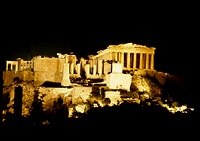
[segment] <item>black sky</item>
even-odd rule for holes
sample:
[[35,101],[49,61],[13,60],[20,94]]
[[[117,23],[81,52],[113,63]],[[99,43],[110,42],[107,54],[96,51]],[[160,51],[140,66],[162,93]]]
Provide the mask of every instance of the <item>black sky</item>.
[[[184,75],[188,78],[189,86],[191,86],[190,93],[196,97],[198,87],[196,82],[198,77],[199,59],[199,4],[186,1],[168,2],[160,1],[140,1],[141,3],[137,4],[133,1],[129,1],[129,3],[119,1],[115,2],[109,1],[103,4],[96,1],[83,1],[79,2],[75,0],[73,4],[68,3],[69,1],[60,4],[47,2],[43,3],[24,2],[20,3],[19,1],[14,2],[8,1],[8,4],[1,3],[1,61],[1,70],[4,71],[6,64],[6,60],[14,60],[19,57],[25,60],[30,59],[35,55],[50,56],[48,57],[55,56],[57,52],[64,53],[68,53],[72,50],[76,55],[85,56],[89,54],[95,54],[98,50],[107,48],[108,45],[126,43],[130,42],[149,46],[153,46],[156,48],[155,57],[155,69],[172,74]],[[0,101],[2,101],[1,96]]]
[[[104,6],[98,3],[94,4],[91,6],[84,3],[72,6],[68,4],[61,6],[38,6],[34,8],[27,7],[21,11],[19,7],[16,11],[9,12],[9,10],[4,10],[3,43],[3,61],[8,60],[14,60],[18,57],[25,59],[30,59],[34,56],[38,55],[47,56],[56,56],[56,52],[64,53],[68,53],[71,51],[78,55],[83,56],[91,54],[95,54],[98,50],[107,48],[108,45],[126,43],[132,42],[133,43],[156,47],[155,64],[155,69],[167,72],[180,73],[181,71],[185,72],[185,70],[192,71],[197,60],[197,49],[198,44],[196,44],[197,38],[195,34],[197,31],[196,24],[197,26],[196,12],[194,8],[188,12],[185,8],[189,6],[187,4],[181,6],[177,4],[167,4],[155,5],[143,4],[139,5],[127,4],[120,5],[120,2],[117,6],[111,4]],[[190,47],[190,51],[186,49]]]

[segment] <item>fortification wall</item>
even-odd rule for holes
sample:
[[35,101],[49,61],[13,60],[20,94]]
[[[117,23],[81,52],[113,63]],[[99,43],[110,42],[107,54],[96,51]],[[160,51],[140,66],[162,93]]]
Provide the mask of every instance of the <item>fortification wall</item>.
[[11,85],[14,81],[15,77],[16,78],[20,80],[27,81],[33,81],[34,79],[34,73],[30,71],[17,71],[19,72],[11,71],[3,71],[3,86],[7,86]]
[[34,61],[34,71],[37,72],[48,72],[59,73],[63,71],[63,69],[64,59],[62,58],[36,58]]
[[49,71],[36,71],[38,72],[34,72],[34,81],[37,82],[42,83],[46,81],[57,82],[61,82],[63,74],[61,73],[56,73],[51,71],[47,72]]

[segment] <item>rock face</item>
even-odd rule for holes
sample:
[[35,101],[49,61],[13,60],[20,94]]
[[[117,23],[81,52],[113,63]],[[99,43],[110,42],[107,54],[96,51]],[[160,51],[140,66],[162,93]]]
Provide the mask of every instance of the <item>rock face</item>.
[[162,88],[158,85],[153,82],[148,78],[136,75],[137,76],[133,76],[131,86],[131,90],[137,92],[145,92],[151,95],[151,96],[156,95],[161,95]]
[[[47,88],[36,85],[32,82],[14,82],[11,86],[7,86],[3,88],[4,105],[3,110],[3,120],[5,121],[7,120],[7,116],[14,113],[13,104],[14,106],[14,88],[19,85],[23,88],[22,107],[22,117],[31,117],[35,111],[34,107],[38,107],[35,109],[40,109],[43,113],[51,117],[55,117],[55,109],[60,110],[65,108],[65,112],[60,112],[67,116],[71,116],[72,118],[74,113],[86,113],[91,108],[97,107],[112,106],[117,106],[125,101],[130,101],[138,103],[138,104],[146,102],[149,107],[152,103],[147,100],[155,100],[160,101],[157,103],[162,103],[165,101],[172,102],[170,103],[177,102],[181,98],[181,94],[184,95],[184,85],[185,87],[184,79],[171,75],[154,71],[150,72],[142,72],[140,76],[139,73],[132,75],[132,79],[130,89],[130,91],[108,91],[103,94],[102,92],[92,92],[92,86],[76,86],[68,88],[67,87],[53,88],[54,87]],[[55,119],[49,118],[45,119],[41,119],[41,122],[45,124],[53,121]],[[66,83],[65,86],[70,83]]]

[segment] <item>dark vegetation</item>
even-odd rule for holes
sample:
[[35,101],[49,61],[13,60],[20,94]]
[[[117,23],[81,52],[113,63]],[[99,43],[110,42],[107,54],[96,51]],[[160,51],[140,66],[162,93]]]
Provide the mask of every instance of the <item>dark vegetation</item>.
[[[14,114],[6,114],[6,120],[1,127],[9,129],[12,128],[16,129],[20,128],[21,129],[48,129],[52,130],[56,129],[75,130],[85,130],[92,131],[94,130],[104,132],[110,130],[118,130],[123,131],[131,128],[140,130],[142,132],[147,132],[147,128],[149,130],[153,129],[158,130],[166,128],[169,129],[181,129],[189,130],[199,126],[198,115],[199,110],[197,106],[196,99],[192,98],[192,96],[196,90],[192,89],[195,82],[187,83],[184,88],[179,86],[175,81],[168,79],[163,87],[162,94],[162,99],[166,99],[170,96],[174,101],[179,100],[181,105],[181,103],[189,103],[189,107],[190,105],[195,108],[194,112],[189,111],[189,113],[185,114],[178,112],[174,114],[170,113],[167,109],[157,105],[152,101],[151,107],[144,103],[138,104],[125,102],[118,106],[99,108],[92,108],[86,113],[81,115],[80,118],[67,118],[68,112],[67,107],[63,106],[62,97],[53,102],[53,113],[45,113],[42,108],[42,100],[38,98],[38,94],[36,91],[34,98],[35,99],[32,105],[32,109],[29,117],[24,117]],[[45,82],[42,86],[51,86],[59,87],[60,83]],[[150,77],[151,81],[155,83],[156,85],[160,85],[158,81],[155,77]],[[99,79],[100,80],[89,80],[91,83],[96,82],[100,82],[103,80]],[[81,83],[85,83],[85,79],[75,80]],[[44,125],[44,120],[48,120],[50,122]],[[5,103],[8,98],[4,97],[3,100]]]
[[[197,122],[195,118],[195,112],[190,112],[185,114],[178,112],[174,114],[170,113],[167,109],[161,107],[153,104],[149,106],[145,104],[141,104],[129,103],[125,102],[118,106],[114,106],[112,107],[106,106],[103,108],[91,108],[88,112],[84,114],[79,118],[67,118],[68,111],[62,104],[62,98],[55,101],[53,106],[54,112],[50,114],[45,114],[42,109],[40,100],[36,99],[32,105],[33,109],[29,117],[23,118],[25,117],[16,118],[16,115],[7,115],[7,119],[3,126],[3,127],[8,128],[26,128],[35,129],[39,128],[52,129],[56,128],[60,129],[78,129],[76,130],[83,129],[81,130],[90,129],[98,130],[102,129],[106,130],[107,129],[118,129],[120,130],[126,128],[132,127],[136,127],[140,128],[145,127],[153,128],[151,127],[164,128],[190,127],[196,126]],[[42,122],[45,119],[49,119],[50,123],[43,125]]]

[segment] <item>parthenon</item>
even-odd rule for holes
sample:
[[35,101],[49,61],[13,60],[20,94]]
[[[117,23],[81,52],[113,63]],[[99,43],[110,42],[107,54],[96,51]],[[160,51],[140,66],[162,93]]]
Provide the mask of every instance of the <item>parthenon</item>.
[[109,45],[105,50],[101,50],[97,52],[98,54],[94,56],[91,57],[92,62],[91,65],[92,65],[94,70],[97,70],[98,75],[99,74],[106,73],[107,67],[105,62],[112,61],[121,63],[123,71],[124,70],[128,70],[147,69],[154,69],[154,61],[155,47],[149,47],[141,45],[129,43],[125,43],[127,44],[111,45]]

